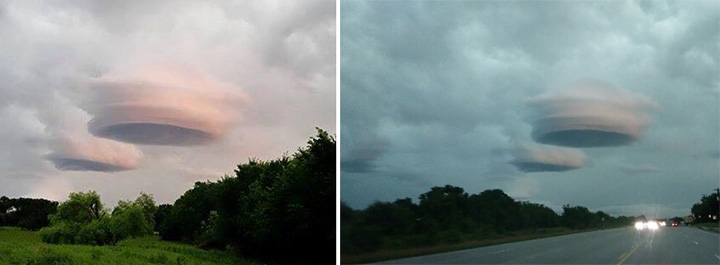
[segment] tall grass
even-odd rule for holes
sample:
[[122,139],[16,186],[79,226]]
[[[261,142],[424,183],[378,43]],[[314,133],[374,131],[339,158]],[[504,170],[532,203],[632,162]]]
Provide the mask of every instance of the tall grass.
[[193,246],[179,243],[162,241],[156,236],[151,236],[121,241],[115,246],[60,245],[53,245],[42,243],[39,236],[36,232],[25,231],[14,228],[0,227],[0,264],[55,265],[116,264],[171,264],[175,265],[194,264],[257,264],[250,261],[244,260],[231,253],[216,250],[210,251],[197,248]]

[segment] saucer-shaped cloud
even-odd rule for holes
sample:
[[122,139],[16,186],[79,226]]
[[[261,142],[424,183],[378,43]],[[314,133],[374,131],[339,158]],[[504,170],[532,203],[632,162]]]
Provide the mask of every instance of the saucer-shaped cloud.
[[531,98],[528,102],[535,112],[532,123],[533,127],[532,136],[535,141],[546,144],[571,147],[599,147],[628,145],[640,140],[650,122],[649,117],[645,112],[656,107],[654,102],[644,97],[632,94],[605,82],[594,80],[582,80],[574,83],[558,91]]
[[519,170],[525,172],[556,172],[572,170],[584,167],[586,159],[585,155],[582,151],[575,149],[549,146],[533,145],[523,145],[516,149],[513,153],[516,158],[509,162]]
[[220,137],[236,117],[238,102],[242,102],[243,96],[237,92],[235,88],[219,83],[200,73],[172,66],[133,72],[121,75],[107,75],[91,82],[96,94],[89,111],[93,118],[88,124],[89,132],[96,136],[136,144],[187,146],[207,144]]
[[54,151],[45,157],[47,160],[51,161],[58,170],[67,171],[88,171],[111,172],[129,170],[137,168],[138,162],[142,157],[142,152],[135,146],[104,139],[91,137],[72,137],[67,135],[55,141],[54,146]]

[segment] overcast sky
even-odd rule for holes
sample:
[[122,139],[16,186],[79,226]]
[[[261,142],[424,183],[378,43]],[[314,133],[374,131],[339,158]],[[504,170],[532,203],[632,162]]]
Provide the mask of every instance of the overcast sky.
[[560,212],[563,204],[579,205],[613,214],[671,217],[689,214],[691,205],[720,185],[720,38],[720,1],[663,2],[659,1],[438,1],[434,2],[376,1],[343,1],[341,7],[341,199],[354,208],[363,208],[375,201],[390,201],[408,196],[414,200],[434,186],[450,184],[464,188],[469,194],[499,188],[515,199],[542,203]]
[[159,203],[173,202],[196,181],[216,180],[250,158],[270,159],[292,153],[314,135],[316,126],[335,133],[335,70],[336,14],[334,1],[147,1],[62,1],[0,1],[0,138],[0,195],[34,197],[64,200],[71,191],[97,190],[107,204],[114,205],[118,199],[134,199],[141,191],[153,194]]

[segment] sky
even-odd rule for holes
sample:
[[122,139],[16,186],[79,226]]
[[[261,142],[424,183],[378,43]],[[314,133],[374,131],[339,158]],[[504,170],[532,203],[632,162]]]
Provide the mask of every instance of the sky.
[[340,96],[341,200],[359,210],[376,201],[391,201],[407,197],[418,203],[418,196],[434,186],[455,185],[472,194],[498,188],[517,200],[541,203],[561,213],[563,204],[578,205],[613,215],[668,217],[688,215],[693,204],[720,185],[720,2],[714,1],[434,1],[343,1],[340,8],[340,35],[341,91]]
[[11,197],[32,197],[64,201],[70,192],[96,190],[107,205],[137,197],[140,192],[152,194],[158,203],[171,203],[198,181],[217,180],[251,158],[272,159],[291,154],[306,143],[319,127],[336,134],[336,2],[327,0],[285,1],[188,1],[181,0],[81,1],[56,1],[0,1],[0,113],[0,195]]

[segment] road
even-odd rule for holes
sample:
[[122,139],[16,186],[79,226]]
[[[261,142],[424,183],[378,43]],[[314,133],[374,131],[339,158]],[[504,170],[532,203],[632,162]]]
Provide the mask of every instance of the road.
[[655,231],[637,231],[634,227],[596,231],[520,242],[518,242],[445,253],[388,261],[382,264],[720,264],[720,235],[715,233],[687,227],[662,227]]

